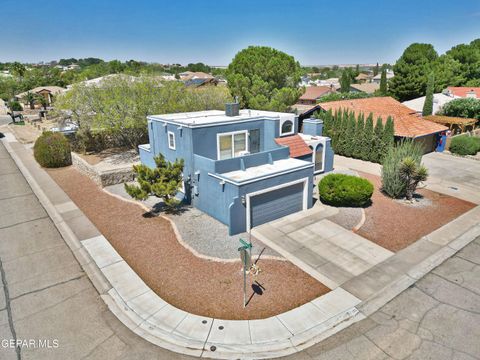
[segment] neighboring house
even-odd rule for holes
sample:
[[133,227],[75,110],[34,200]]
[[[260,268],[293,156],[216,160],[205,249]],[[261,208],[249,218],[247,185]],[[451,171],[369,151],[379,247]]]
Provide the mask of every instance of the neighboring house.
[[[452,96],[449,96],[442,93],[435,93],[433,100],[433,114],[435,114],[442,109],[444,105],[454,99]],[[422,114],[426,96],[424,96],[410,100],[402,102],[402,104],[413,110],[419,114]]]
[[252,110],[239,110],[239,103],[226,105],[226,111],[213,110],[197,112],[148,116],[149,144],[139,146],[141,162],[154,168],[154,155],[163,154],[168,161],[184,159],[184,169],[183,174],[184,184],[178,195],[199,209],[227,225],[231,235],[247,231],[252,227],[312,207],[313,177],[315,173],[331,171],[333,167],[333,152],[330,145],[330,139],[322,136],[323,122],[317,119],[304,119],[304,134],[298,132],[298,118],[294,114]]
[[475,98],[480,99],[480,87],[449,87],[443,92],[447,95],[456,98]]
[[138,80],[139,78],[134,76],[123,74],[111,74],[103,76],[100,77],[87,80],[78,82],[78,83],[67,85],[67,90],[69,90],[76,84],[80,85],[89,86],[102,86],[105,80],[118,78],[121,79],[127,80],[132,82]]
[[368,116],[371,112],[374,117],[374,125],[378,117],[381,117],[384,123],[390,115],[393,119],[394,123],[394,132],[396,140],[407,139],[411,139],[421,144],[425,153],[431,152],[435,150],[440,134],[448,129],[446,126],[422,119],[412,110],[391,97],[372,97],[372,98],[345,100],[323,103],[318,104],[313,110],[322,110],[326,111],[330,110],[334,111],[339,109],[353,111],[357,114],[362,113]]
[[350,91],[353,92],[361,92],[369,94],[373,94],[375,91],[379,90],[380,86],[378,83],[363,83],[359,84],[351,84],[350,87]]
[[305,93],[298,99],[297,104],[306,105],[315,105],[321,97],[330,93],[335,92],[335,89],[331,87],[327,86],[310,86],[305,88]]
[[214,86],[218,85],[219,81],[215,78],[192,78],[185,81],[184,82],[185,86],[187,86],[198,87],[211,85]]
[[363,73],[361,73],[355,77],[355,80],[360,84],[364,83],[371,82],[372,78],[372,75],[367,74]]
[[[53,104],[55,97],[65,92],[67,90],[61,87],[55,86],[44,86],[42,87],[37,87],[28,91],[15,95],[16,100],[20,102],[24,108],[29,107],[29,103],[26,101],[25,97],[29,92],[36,95],[43,96],[47,101],[47,106],[51,106]],[[41,107],[41,104],[35,104],[35,107]]]
[[186,81],[194,79],[214,79],[214,77],[213,75],[202,72],[197,72],[187,71],[185,72],[179,73],[180,80],[185,81]]
[[[380,84],[381,80],[381,72],[372,78],[372,82],[379,84]],[[387,81],[394,77],[394,72],[392,71],[387,71],[386,74]]]

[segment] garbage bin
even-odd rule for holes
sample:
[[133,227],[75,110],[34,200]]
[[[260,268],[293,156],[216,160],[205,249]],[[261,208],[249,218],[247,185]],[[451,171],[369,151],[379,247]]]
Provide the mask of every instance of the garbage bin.
[[443,152],[445,149],[447,136],[445,131],[441,133],[437,134],[437,145],[435,151],[438,152]]

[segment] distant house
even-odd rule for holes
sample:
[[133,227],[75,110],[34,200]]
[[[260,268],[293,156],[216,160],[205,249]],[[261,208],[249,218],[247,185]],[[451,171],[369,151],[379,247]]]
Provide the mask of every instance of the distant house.
[[317,109],[325,111],[331,110],[333,111],[342,109],[353,111],[357,114],[362,112],[366,117],[372,112],[375,122],[378,117],[381,117],[384,124],[390,115],[394,122],[394,132],[396,140],[407,139],[411,139],[422,145],[424,153],[432,152],[436,147],[440,134],[449,128],[440,124],[422,119],[415,111],[407,107],[391,97],[372,97],[372,98],[345,100],[317,104]]
[[373,94],[375,91],[379,90],[380,86],[378,83],[362,83],[358,84],[351,84],[350,87],[350,91],[353,92],[360,92],[369,94]]
[[480,99],[480,87],[449,87],[443,92],[447,95],[456,98],[475,98]]
[[321,97],[330,93],[335,92],[335,89],[331,87],[327,86],[308,86],[310,87],[306,87],[305,93],[298,99],[297,104],[306,105],[315,105]]
[[[381,72],[372,78],[372,82],[379,84],[380,84],[381,80]],[[394,72],[392,71],[387,71],[386,74],[387,81],[394,77]]]
[[140,161],[151,168],[155,166],[154,157],[161,154],[169,161],[184,159],[183,177],[184,183],[177,196],[228,226],[231,235],[247,231],[253,227],[311,207],[313,203],[312,195],[314,174],[327,172],[333,170],[333,154],[329,138],[322,136],[323,122],[317,119],[305,119],[303,133],[298,130],[298,118],[295,114],[243,109],[239,111],[239,103],[226,105],[226,111],[212,110],[206,111],[148,116],[149,144],[139,145]]
[[355,79],[358,83],[362,84],[363,83],[370,82],[372,78],[372,76],[364,73],[360,73],[359,75],[355,77]]
[[[61,87],[55,86],[45,86],[41,87],[37,87],[28,91],[20,93],[15,95],[15,99],[21,103],[23,107],[29,106],[28,102],[25,98],[28,93],[30,93],[41,96],[45,98],[47,102],[47,106],[51,106],[56,96],[60,95],[66,91],[66,89]],[[35,104],[35,107],[41,107],[41,104]]]
[[197,72],[188,71],[180,73],[179,74],[180,80],[185,82],[186,81],[196,79],[214,79],[214,76],[210,74],[208,74],[204,72]]
[[[140,78],[134,76],[123,74],[108,74],[110,75],[102,76],[100,77],[87,80],[76,83],[77,84],[87,86],[102,86],[105,80],[111,79],[118,78],[134,82]],[[76,84],[71,84],[73,85],[67,85],[67,90],[69,90]]]
[[218,85],[219,81],[215,78],[214,77],[210,78],[192,78],[184,81],[185,86],[198,87],[211,85],[214,86]]
[[[444,105],[454,99],[452,96],[449,96],[442,93],[435,93],[433,101],[433,114],[435,114],[442,109]],[[401,103],[419,114],[423,113],[423,108],[425,101],[425,96],[417,98],[403,102]]]

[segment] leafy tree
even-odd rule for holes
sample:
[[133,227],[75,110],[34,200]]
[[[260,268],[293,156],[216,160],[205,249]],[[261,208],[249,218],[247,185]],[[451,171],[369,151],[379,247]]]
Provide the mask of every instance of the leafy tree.
[[18,62],[14,62],[10,67],[10,70],[14,76],[23,77],[26,71],[26,67],[22,64]]
[[275,49],[269,47],[257,46],[251,46],[237,53],[227,69],[226,74],[227,81],[230,91],[233,96],[238,96],[242,107],[280,111],[287,111],[291,105],[293,105],[301,94],[301,90],[297,88],[300,78],[301,71],[300,66],[293,57]]
[[419,183],[426,180],[428,176],[428,171],[426,167],[418,164],[414,158],[410,157],[407,157],[402,160],[399,170],[400,179],[404,182],[405,186],[405,196],[408,201],[412,201],[415,192],[417,188]]
[[334,101],[343,100],[357,99],[373,97],[375,96],[373,94],[369,94],[362,92],[351,92],[343,93],[339,92],[335,92],[323,96],[320,98],[318,102],[321,103]]
[[23,98],[23,101],[29,104],[30,109],[34,109],[34,106],[37,99],[37,96],[29,91],[30,92],[27,92]]
[[380,94],[384,96],[387,94],[387,78],[386,73],[387,75],[387,70],[385,69],[383,69],[381,73],[381,78],[379,90]]
[[172,210],[178,206],[180,202],[175,196],[181,187],[183,182],[182,175],[184,164],[183,159],[178,159],[173,163],[166,161],[162,153],[154,158],[156,166],[153,170],[144,164],[134,165],[133,167],[138,185],[125,183],[124,186],[127,193],[136,200],[146,200],[150,196],[155,196],[163,200],[165,205],[168,210]]
[[463,72],[461,63],[450,56],[445,55],[441,55],[433,64],[435,77],[435,81],[434,92],[437,93],[442,91],[449,86],[460,86],[466,83],[466,78]]
[[424,44],[414,43],[408,47],[397,61],[393,67],[395,75],[390,81],[390,92],[400,101],[409,100],[424,95],[426,90],[427,76],[432,70],[433,62],[439,57],[431,44]]
[[428,81],[426,92],[426,95],[422,112],[422,115],[425,116],[432,115],[433,111],[433,103],[434,83],[434,75],[432,72],[429,76]]
[[350,72],[345,69],[342,73],[340,80],[340,92],[342,93],[346,93],[350,92],[351,78]]
[[465,118],[470,118],[480,120],[480,100],[473,98],[458,98],[460,99],[455,99],[449,102],[443,106],[441,111],[442,115]]

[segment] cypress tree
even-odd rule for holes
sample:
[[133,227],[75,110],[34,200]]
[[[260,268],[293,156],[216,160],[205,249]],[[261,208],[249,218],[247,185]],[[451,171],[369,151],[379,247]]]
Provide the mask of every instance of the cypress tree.
[[386,95],[387,93],[387,83],[386,70],[385,68],[382,70],[381,77],[379,92],[382,94],[380,95]]
[[344,155],[345,154],[346,142],[346,130],[347,128],[349,115],[347,110],[344,110],[341,114],[341,121],[339,125],[337,139],[337,148],[336,152],[340,155]]
[[379,72],[379,64],[378,61],[373,71],[373,75],[376,76]]
[[348,157],[352,157],[354,152],[355,126],[356,128],[355,114],[353,111],[349,113],[346,130],[344,136],[344,155]]
[[394,146],[394,123],[393,118],[389,116],[385,124],[382,139],[383,154],[382,155],[382,162],[385,155],[389,150],[391,148]]
[[429,75],[427,84],[426,95],[425,100],[422,112],[422,115],[425,116],[432,115],[433,111],[433,102],[434,82],[434,74],[433,72]]
[[351,92],[350,91],[351,79],[349,71],[346,70],[348,69],[344,69],[341,76],[340,81],[340,85],[341,87],[340,92],[345,93]]
[[373,136],[373,115],[371,112],[365,123],[365,124],[362,149],[361,158],[364,160],[370,160],[370,154],[372,150]]
[[364,127],[364,116],[361,112],[358,116],[356,124],[354,140],[354,149],[352,155],[352,157],[357,158],[361,158],[362,147],[363,143]]
[[323,114],[324,119],[323,120],[323,135],[329,137],[331,137],[332,123],[333,119],[332,118],[332,113],[331,108],[330,110],[324,113]]
[[374,162],[381,163],[384,154],[383,137],[384,128],[382,119],[379,117],[377,120],[374,130],[374,135],[373,150],[371,153],[371,158],[370,160]]
[[341,125],[342,119],[342,114],[340,111],[336,110],[334,115],[332,119],[333,120],[332,124],[331,133],[331,143],[334,150],[334,152],[338,154],[338,143],[339,133]]

